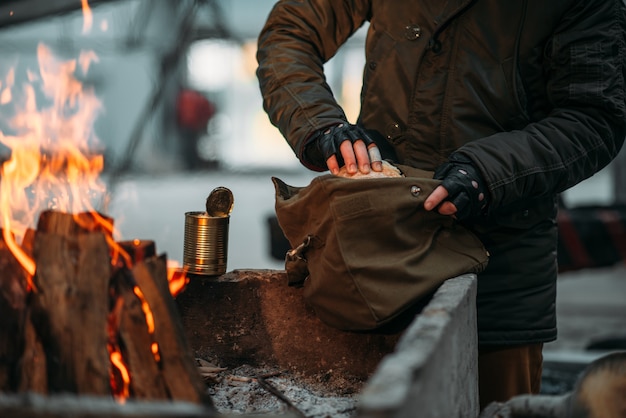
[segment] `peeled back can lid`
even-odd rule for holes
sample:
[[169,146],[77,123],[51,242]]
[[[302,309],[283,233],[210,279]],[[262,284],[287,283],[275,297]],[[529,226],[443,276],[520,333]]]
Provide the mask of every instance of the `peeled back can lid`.
[[206,200],[206,211],[209,216],[216,217],[227,217],[232,211],[234,203],[234,198],[231,190],[225,187],[216,187],[209,195]]

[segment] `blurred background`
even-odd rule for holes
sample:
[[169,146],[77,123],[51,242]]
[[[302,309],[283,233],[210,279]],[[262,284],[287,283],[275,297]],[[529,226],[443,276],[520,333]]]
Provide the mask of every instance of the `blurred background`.
[[[121,239],[154,239],[158,250],[173,260],[182,261],[184,216],[187,211],[203,211],[207,195],[217,186],[231,188],[235,199],[230,221],[228,269],[283,269],[284,242],[277,237],[273,218],[274,193],[271,177],[275,175],[293,186],[305,186],[316,174],[302,168],[278,131],[270,123],[263,109],[256,76],[256,38],[275,0],[25,0],[0,0],[0,88],[26,83],[38,67],[37,49],[43,43],[57,56],[72,60],[85,51],[92,51],[96,57],[87,72],[76,73],[84,88],[92,89],[102,104],[93,128],[104,157],[103,178],[110,197],[98,208],[114,218]],[[558,341],[549,345],[547,359],[581,365],[598,350],[626,347],[626,269],[626,209],[626,152],[622,152],[616,161],[600,173],[563,194],[564,209],[559,219],[562,234],[558,254],[563,269],[559,282],[558,308],[561,334]],[[356,119],[361,82],[365,28],[361,29],[326,66],[328,81],[351,121]],[[0,94],[0,130],[4,130],[9,103]],[[9,152],[0,145],[0,156]]]
[[[124,239],[152,239],[173,259],[181,259],[184,212],[204,209],[205,199],[214,186],[230,187],[236,196],[232,215],[229,268],[257,268],[276,267],[281,264],[269,254],[266,222],[273,211],[273,188],[270,178],[276,174],[304,186],[314,174],[303,169],[277,129],[271,125],[264,111],[256,77],[256,38],[273,4],[273,0],[82,0],[0,0],[0,80],[5,80],[10,71],[15,86],[28,82],[29,74],[38,70],[37,47],[43,43],[58,57],[72,59],[87,51],[93,51],[97,58],[86,74],[76,74],[85,89],[93,89],[102,104],[94,124],[96,134],[105,162],[103,176],[110,194],[110,201],[102,210],[115,218],[117,227]],[[350,117],[355,119],[358,109],[364,33],[360,32],[327,66],[328,78]],[[253,219],[246,211],[253,210]]]

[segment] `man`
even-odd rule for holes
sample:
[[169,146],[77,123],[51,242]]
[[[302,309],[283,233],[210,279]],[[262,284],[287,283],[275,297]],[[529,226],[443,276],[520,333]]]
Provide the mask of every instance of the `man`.
[[[621,0],[531,0],[509,1],[488,0],[410,1],[388,0],[284,0],[276,2],[259,37],[258,75],[265,108],[272,122],[278,127],[302,163],[311,170],[336,172],[344,164],[349,172],[380,170],[380,157],[433,172],[443,183],[426,200],[424,208],[455,217],[479,236],[491,254],[488,268],[478,277],[479,388],[481,408],[491,401],[503,401],[516,394],[539,392],[543,343],[556,339],[556,195],[601,170],[617,155],[626,134],[624,8]],[[323,65],[364,22],[369,22],[360,114],[355,125],[349,123],[324,79]]]

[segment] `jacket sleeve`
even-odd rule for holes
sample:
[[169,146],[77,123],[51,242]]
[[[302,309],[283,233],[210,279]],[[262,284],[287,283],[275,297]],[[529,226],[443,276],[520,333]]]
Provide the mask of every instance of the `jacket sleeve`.
[[[271,121],[280,131],[301,161],[312,169],[302,158],[306,139],[321,128],[338,124],[347,120],[343,110],[336,101],[324,75],[324,63],[334,56],[339,48],[368,18],[369,0],[280,0],[275,4],[259,36],[257,56],[258,65],[257,74],[263,99],[263,106]],[[319,166],[318,171],[327,169]]]
[[524,199],[562,192],[596,173],[608,164],[620,150],[626,133],[625,74],[626,47],[624,38],[626,30],[624,8],[621,0],[578,0],[566,13],[546,46],[544,70],[547,75],[546,94],[552,109],[544,119],[532,122],[522,130],[500,133],[468,143],[458,150],[476,163],[489,185],[492,209],[512,204]]

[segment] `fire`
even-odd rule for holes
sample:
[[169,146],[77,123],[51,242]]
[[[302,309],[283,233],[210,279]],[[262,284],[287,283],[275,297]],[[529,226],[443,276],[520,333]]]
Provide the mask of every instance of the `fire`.
[[122,377],[123,383],[123,387],[119,394],[115,397],[121,402],[123,402],[128,398],[130,393],[129,389],[130,377],[128,370],[125,365],[123,360],[122,355],[119,351],[113,351],[110,356],[111,361],[113,365],[117,368],[120,373]]
[[[0,218],[3,238],[7,246],[28,274],[28,291],[38,292],[33,281],[36,271],[35,262],[21,245],[28,229],[34,229],[40,214],[45,210],[55,210],[73,214],[76,222],[81,225],[87,220],[78,214],[89,213],[104,233],[110,248],[112,266],[131,269],[135,260],[116,240],[117,233],[111,220],[100,214],[95,208],[95,202],[105,202],[106,188],[99,178],[104,168],[104,160],[94,128],[94,123],[103,107],[93,88],[83,85],[76,76],[86,74],[93,63],[98,62],[98,56],[92,51],[82,52],[77,59],[60,60],[43,43],[37,47],[38,70],[27,72],[26,76],[20,78],[12,68],[0,82],[0,106],[12,106],[15,110],[7,120],[0,119],[0,144],[10,150],[10,156],[0,155]],[[112,370],[122,379],[122,385],[112,385],[112,393],[121,402],[129,396],[130,374],[116,340],[119,325],[112,319],[108,325],[110,334],[108,346]],[[188,282],[185,271],[175,266],[168,265],[168,276],[170,291],[175,297]],[[133,290],[141,302],[149,333],[154,334],[154,316],[140,289],[136,285]],[[84,19],[83,34],[91,29],[93,17],[87,0],[81,0]],[[159,344],[153,343],[150,347],[156,362],[160,361]],[[119,299],[111,318],[119,318]],[[135,245],[140,245],[142,241],[136,240]]]
[[143,294],[139,287],[135,286],[133,290],[135,294],[140,300],[142,305],[142,309],[144,313],[146,319],[146,323],[148,328],[148,332],[153,335],[154,331],[154,320],[153,315],[149,307],[148,303],[147,303]]
[[84,34],[88,33],[91,29],[93,22],[93,15],[91,9],[89,5],[88,0],[81,0],[81,4],[83,12],[83,34]]
[[168,260],[167,272],[168,274],[169,290],[173,297],[175,297],[183,291],[189,281],[189,277],[187,275],[187,268],[181,268],[179,262],[172,260]]
[[124,362],[118,341],[118,331],[120,327],[121,313],[124,307],[124,303],[122,298],[116,298],[112,308],[109,313],[107,326],[108,338],[107,349],[109,353],[109,357],[111,362],[110,377],[110,386],[115,397],[122,404],[130,393],[130,382],[131,380],[129,371]]
[[[52,209],[74,213],[82,211],[94,211],[92,202],[104,193],[105,188],[99,180],[99,176],[104,166],[103,156],[92,151],[99,142],[92,128],[93,124],[102,107],[93,90],[82,86],[75,76],[78,71],[86,72],[91,62],[97,60],[96,54],[83,54],[79,70],[76,60],[59,61],[45,45],[40,44],[37,49],[39,72],[27,72],[27,82],[18,85],[16,73],[12,69],[1,84],[0,102],[4,105],[12,104],[17,111],[9,121],[6,132],[0,131],[0,142],[10,150],[10,157],[0,166],[0,205],[4,240],[31,278],[35,272],[35,262],[21,249],[21,242],[28,228],[32,228],[42,210]],[[30,278],[29,287],[34,290],[34,286]]]

